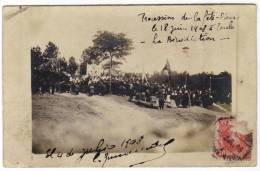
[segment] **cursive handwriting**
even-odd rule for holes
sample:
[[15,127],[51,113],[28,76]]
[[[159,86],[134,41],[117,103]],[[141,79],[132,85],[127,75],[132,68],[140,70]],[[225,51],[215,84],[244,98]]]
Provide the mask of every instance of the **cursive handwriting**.
[[[144,136],[141,136],[135,139],[126,139],[124,140],[118,145],[106,143],[104,139],[100,139],[95,147],[96,148],[83,148],[81,153],[77,160],[81,161],[87,154],[94,154],[92,160],[92,162],[96,163],[100,163],[103,168],[107,162],[118,158],[122,158],[130,155],[137,152],[147,152],[153,149],[157,148],[161,148],[163,151],[163,153],[156,157],[151,159],[139,162],[129,165],[129,167],[134,167],[132,166],[140,165],[163,157],[167,152],[165,147],[171,144],[176,140],[172,138],[163,143],[162,143],[158,140],[155,141],[145,146],[140,143],[144,140]],[[59,158],[66,157],[70,157],[74,155],[73,148],[67,153],[58,152],[56,148],[50,148],[46,151],[46,155],[45,158],[52,158],[56,157]],[[121,153],[111,153],[112,148],[113,149],[117,147],[119,147],[119,149],[123,149],[125,151]]]
[[[190,12],[183,12],[181,15],[178,13],[173,16],[174,12],[170,14],[150,15],[145,12],[139,13],[137,16],[141,19],[141,23],[148,23],[149,30],[152,32],[151,43],[158,45],[164,43],[175,43],[196,42],[200,41],[208,43],[213,43],[217,41],[228,41],[232,39],[233,31],[236,30],[236,26],[235,21],[239,19],[239,16],[231,15],[223,11],[218,11],[206,9],[205,10]],[[142,44],[148,41],[140,41]]]

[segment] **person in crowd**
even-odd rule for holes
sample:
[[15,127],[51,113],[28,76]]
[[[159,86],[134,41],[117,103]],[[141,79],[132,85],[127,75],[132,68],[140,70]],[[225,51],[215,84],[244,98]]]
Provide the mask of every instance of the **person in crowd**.
[[[113,76],[111,81],[112,89],[112,94],[123,96],[128,96],[130,101],[138,103],[145,104],[149,105],[151,101],[151,97],[157,98],[159,105],[159,109],[163,110],[165,105],[168,107],[181,107],[186,108],[192,106],[198,106],[206,108],[214,104],[216,92],[211,90],[203,89],[190,89],[186,86],[179,86],[173,87],[168,84],[159,84],[155,82],[151,82],[142,80],[137,77],[131,78],[117,77]],[[69,85],[69,82],[57,84],[56,86],[51,85],[46,83],[46,86],[43,82],[42,84],[40,92],[49,91],[52,95],[56,90],[61,92],[65,92],[69,87],[71,92],[75,93],[76,88],[80,92],[86,93],[90,96],[97,95],[103,96],[109,93],[109,85],[110,79],[107,77],[88,77],[76,84],[72,82]],[[225,103],[231,103],[231,93],[226,91],[225,98],[226,99]]]
[[189,106],[189,101],[188,92],[186,89],[182,95],[182,99],[181,103],[182,101],[182,106],[183,108],[187,108],[188,104]]
[[197,97],[196,93],[192,91],[190,96],[191,98],[191,106],[194,106],[196,103],[196,97]]
[[128,94],[129,96],[129,101],[132,101],[134,94],[134,86],[132,82],[129,84]]
[[159,96],[159,110],[163,110],[164,108],[164,104],[165,100],[163,95],[162,92]]
[[92,82],[89,86],[89,96],[93,96],[95,93],[95,88]]

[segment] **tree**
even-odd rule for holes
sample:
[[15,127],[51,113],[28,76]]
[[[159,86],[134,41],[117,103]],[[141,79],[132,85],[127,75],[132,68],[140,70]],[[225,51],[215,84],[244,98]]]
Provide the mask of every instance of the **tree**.
[[[87,65],[90,64],[94,64],[92,63],[99,64],[100,62],[100,53],[98,48],[96,47],[88,47],[90,48],[86,48],[82,53],[81,60],[80,68],[80,72],[81,74],[86,73],[87,69]],[[85,67],[85,69],[82,68]]]
[[35,70],[39,69],[38,68],[43,62],[42,54],[41,50],[42,49],[38,46],[31,48],[31,67],[32,71]]
[[61,58],[57,58],[57,66],[58,64],[57,70],[58,72],[62,72],[66,71],[67,66],[67,62],[65,58],[63,57]]
[[[125,34],[122,33],[116,34],[112,32],[104,31],[103,32],[99,31],[95,36],[95,38],[93,41],[93,48],[96,49],[97,49],[99,62],[100,61],[108,60],[109,58],[109,75],[110,79],[109,90],[111,93],[111,72],[114,64],[113,59],[120,60],[124,59],[124,56],[130,54],[130,50],[133,49],[132,44],[132,40],[127,38],[126,38]],[[117,66],[119,64],[118,62]]]
[[99,64],[100,62],[100,53],[99,48],[95,47],[89,47],[83,51],[81,58],[82,62],[84,62],[88,64],[94,64],[92,63]]
[[[113,60],[112,63],[113,68],[115,68],[115,69],[119,67],[120,64],[121,66],[122,62],[121,61],[117,61]],[[110,69],[110,62],[105,62],[107,63],[103,64],[103,69],[105,70]]]
[[87,71],[86,69],[87,65],[87,63],[85,62],[81,62],[79,67],[80,71],[80,75],[86,75]]
[[37,92],[40,85],[41,84],[39,76],[40,75],[38,71],[39,71],[39,67],[42,65],[43,61],[41,48],[38,46],[34,47],[32,47],[31,50],[31,86],[32,92]]
[[46,47],[45,52],[44,50],[43,56],[45,59],[52,58],[57,58],[59,53],[59,49],[58,48],[53,42],[49,42]]
[[31,74],[32,92],[37,92],[41,86],[42,91],[48,91],[48,90],[50,86],[54,86],[58,83],[64,80],[68,80],[68,78],[64,72],[67,70],[67,62],[65,58],[63,57],[59,57],[59,49],[54,43],[50,42],[46,45],[46,48],[42,54],[41,47],[37,46],[31,48]]
[[43,61],[42,65],[40,66],[40,70],[44,71],[57,72],[58,68],[58,64],[57,57],[58,59],[59,50],[57,46],[52,42],[49,42],[46,46],[46,48],[43,53],[42,55]]
[[69,63],[67,69],[68,73],[72,75],[74,75],[76,71],[78,68],[78,64],[77,64],[75,59],[73,56],[69,58]]

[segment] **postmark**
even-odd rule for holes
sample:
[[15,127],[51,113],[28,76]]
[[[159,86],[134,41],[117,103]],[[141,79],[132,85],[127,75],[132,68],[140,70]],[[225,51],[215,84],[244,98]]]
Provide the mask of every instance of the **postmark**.
[[243,122],[238,122],[232,117],[222,117],[217,119],[216,126],[215,136],[214,147],[214,152],[213,156],[220,159],[229,160],[251,160],[252,142],[253,136],[252,132],[248,131],[246,127],[246,122],[242,121]]

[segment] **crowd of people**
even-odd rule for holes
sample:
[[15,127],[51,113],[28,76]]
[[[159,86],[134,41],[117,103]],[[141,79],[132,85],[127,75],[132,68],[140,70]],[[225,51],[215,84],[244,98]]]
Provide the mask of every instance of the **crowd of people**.
[[[110,79],[107,77],[103,78],[97,77],[87,77],[86,79],[79,81],[75,81],[67,83],[62,82],[50,87],[52,93],[57,92],[69,92],[73,94],[84,93],[90,96],[98,95],[103,96],[110,93],[120,96],[128,96],[130,101],[140,104],[151,105],[151,107],[157,107],[162,110],[165,106],[170,107],[181,107],[186,108],[192,106],[200,106],[206,108],[211,105],[215,102],[214,96],[215,92],[209,89],[202,89],[192,90],[185,86],[187,85],[173,87],[167,84],[161,84],[149,82],[149,81],[136,78],[112,77],[111,82],[111,90],[110,87]],[[231,101],[231,92],[225,97],[227,103]],[[153,101],[155,105],[152,104]]]

